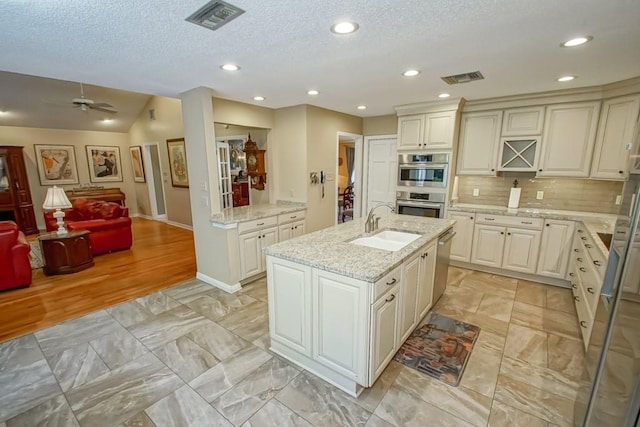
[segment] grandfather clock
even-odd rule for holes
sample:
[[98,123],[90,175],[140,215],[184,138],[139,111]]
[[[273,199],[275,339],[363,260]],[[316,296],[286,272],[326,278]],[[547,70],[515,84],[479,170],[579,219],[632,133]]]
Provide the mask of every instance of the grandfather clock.
[[252,188],[259,190],[264,190],[266,182],[266,171],[265,160],[264,158],[266,150],[259,149],[256,143],[252,141],[249,133],[248,139],[245,143],[244,151],[246,155],[247,167],[247,172]]

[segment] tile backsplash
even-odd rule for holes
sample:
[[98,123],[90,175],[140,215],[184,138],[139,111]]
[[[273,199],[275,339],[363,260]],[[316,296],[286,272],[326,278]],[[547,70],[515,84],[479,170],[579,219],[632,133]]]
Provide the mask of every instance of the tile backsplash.
[[[623,183],[616,181],[606,181],[586,179],[554,178],[536,178],[529,174],[522,174],[511,173],[496,177],[478,177],[462,176],[458,177],[458,203],[467,203],[503,206],[507,206],[510,192],[514,179],[518,179],[518,187],[522,187],[519,208],[555,209],[594,212],[613,214],[617,213],[619,206],[615,204],[616,195],[621,194]],[[539,201],[536,197],[538,191],[544,191],[543,199]],[[480,194],[476,197],[473,196],[473,189],[478,189]]]

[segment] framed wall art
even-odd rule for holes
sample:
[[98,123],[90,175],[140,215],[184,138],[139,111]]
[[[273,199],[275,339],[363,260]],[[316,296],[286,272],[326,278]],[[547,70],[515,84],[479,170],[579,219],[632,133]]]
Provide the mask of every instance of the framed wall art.
[[41,185],[54,185],[79,184],[74,145],[34,145],[36,158],[35,158],[39,174]]
[[135,182],[140,182],[145,183],[145,171],[144,171],[142,155],[141,148],[140,146],[130,146],[130,153],[134,179]]
[[91,182],[112,182],[123,181],[119,147],[115,146],[86,146],[87,155],[89,170],[89,174]]
[[168,155],[171,174],[172,186],[177,187],[182,187],[189,188],[189,182],[187,166],[185,142],[184,138],[178,138],[176,139],[171,139],[167,140]]

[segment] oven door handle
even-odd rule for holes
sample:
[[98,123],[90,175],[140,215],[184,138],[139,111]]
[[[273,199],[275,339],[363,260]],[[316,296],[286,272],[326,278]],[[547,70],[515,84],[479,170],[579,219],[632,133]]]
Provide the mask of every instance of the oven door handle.
[[435,203],[412,202],[409,201],[398,200],[397,203],[397,207],[403,206],[416,207],[431,208],[438,209],[442,209],[444,208],[443,204]]
[[399,167],[401,169],[444,169],[448,167],[448,164],[400,164]]

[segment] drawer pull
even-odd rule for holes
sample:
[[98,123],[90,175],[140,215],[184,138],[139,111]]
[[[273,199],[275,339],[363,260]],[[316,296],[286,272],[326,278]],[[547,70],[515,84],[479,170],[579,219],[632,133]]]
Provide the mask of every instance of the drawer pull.
[[386,302],[390,302],[394,300],[395,298],[395,294],[391,294],[391,296],[385,299]]
[[260,226],[261,226],[265,224],[263,221],[262,223],[258,223],[255,225]]
[[548,223],[544,224],[548,227],[551,225]]
[[580,302],[580,300],[579,296],[574,296],[574,300],[577,302]]
[[474,218],[475,217],[471,216],[470,219],[473,220]]
[[290,219],[294,219],[297,218],[297,215],[293,215],[295,216],[290,216]]
[[394,277],[391,281],[386,283],[387,286],[390,286],[396,283],[397,281],[396,277],[395,279]]
[[487,217],[483,218],[488,221],[493,221],[496,219],[494,218],[485,218]]
[[577,284],[573,283],[572,282],[572,287],[573,289],[577,289]]
[[511,235],[511,232],[506,233],[509,235]]
[[582,267],[581,267],[578,269],[582,272],[586,272],[586,269]]
[[531,225],[532,223],[533,222],[527,221],[521,221],[522,224]]
[[594,294],[594,289],[590,287],[588,287],[587,290],[587,292],[591,293],[589,294]]
[[499,233],[502,235],[504,235],[504,232]]
[[579,232],[577,233],[581,233],[585,232],[581,229],[576,230]]
[[580,250],[576,248],[572,249],[575,251],[573,252],[579,253],[580,251]]
[[599,260],[596,260],[592,262],[597,266],[601,266],[601,262]]
[[583,245],[588,249],[591,249],[592,247],[592,245],[588,244]]
[[580,326],[584,328],[587,328],[587,325],[585,321],[580,321]]
[[579,257],[575,259],[579,262],[583,262],[583,258]]
[[587,238],[583,236],[582,235],[581,240],[587,240]]
[[570,277],[575,277],[575,273],[571,272],[569,274]]

